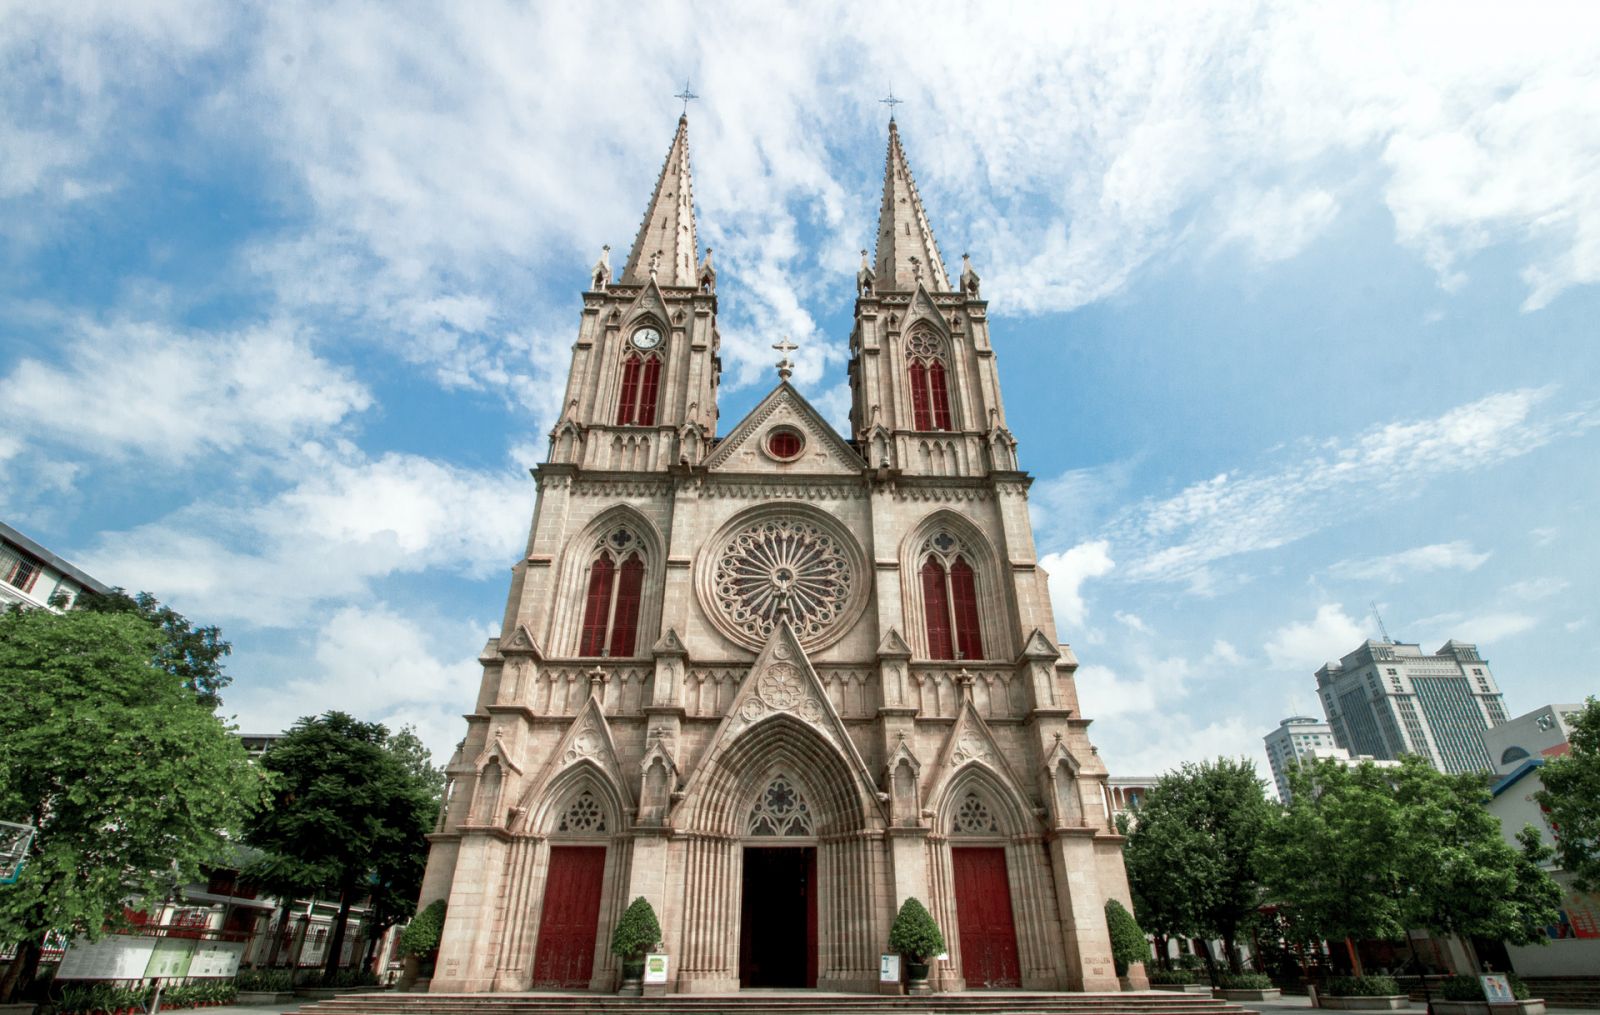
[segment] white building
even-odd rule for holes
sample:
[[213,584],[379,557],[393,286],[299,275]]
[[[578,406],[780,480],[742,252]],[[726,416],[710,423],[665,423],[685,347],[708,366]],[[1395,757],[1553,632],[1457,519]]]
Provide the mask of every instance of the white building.
[[1278,728],[1270,732],[1263,738],[1269,763],[1279,799],[1285,803],[1290,800],[1291,792],[1288,780],[1290,770],[1308,758],[1335,758],[1348,761],[1351,757],[1349,752],[1337,746],[1331,727],[1328,723],[1309,716],[1292,716],[1281,721]]
[[1493,770],[1481,732],[1507,722],[1503,699],[1486,660],[1482,659],[1474,645],[1451,640],[1430,656],[1423,653],[1418,645],[1369,640],[1337,662],[1329,662],[1316,672],[1318,689],[1336,744],[1354,755],[1368,755],[1378,759],[1396,759],[1405,754],[1416,754],[1444,773]]
[[85,588],[102,595],[110,591],[108,587],[8,525],[0,522],[0,609],[16,602],[28,607],[55,609],[70,607]]
[[[1545,946],[1506,946],[1515,973],[1523,976],[1592,976],[1600,967],[1600,895],[1577,891],[1570,876],[1553,864],[1546,866],[1564,893],[1557,923],[1546,930],[1551,939]],[[1541,757],[1528,757],[1496,783],[1487,807],[1500,820],[1503,836],[1514,847],[1520,847],[1515,836],[1527,825],[1536,828],[1547,846],[1555,846],[1555,838],[1545,813],[1534,796],[1542,787],[1539,771],[1546,761]]]
[[1482,732],[1481,736],[1487,753],[1498,775],[1506,775],[1515,770],[1531,757],[1548,757],[1566,753],[1569,749],[1569,717],[1583,709],[1582,704],[1551,704],[1539,708]]

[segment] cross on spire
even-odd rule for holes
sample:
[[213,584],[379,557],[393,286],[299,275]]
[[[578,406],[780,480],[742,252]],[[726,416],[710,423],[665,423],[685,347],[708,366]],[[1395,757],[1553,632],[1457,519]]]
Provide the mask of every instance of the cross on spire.
[[890,113],[890,119],[893,123],[895,116],[895,107],[900,104],[903,104],[905,100],[898,99],[894,95],[891,88],[886,98],[877,101],[888,106]]
[[699,97],[697,94],[693,93],[690,87],[690,81],[687,77],[683,90],[673,96],[683,100],[683,110],[682,115],[686,117],[688,102]]
[[787,380],[792,374],[794,365],[789,358],[789,354],[798,348],[787,335],[778,343],[774,343],[771,347],[781,353],[783,357],[777,365],[777,369],[781,379]]

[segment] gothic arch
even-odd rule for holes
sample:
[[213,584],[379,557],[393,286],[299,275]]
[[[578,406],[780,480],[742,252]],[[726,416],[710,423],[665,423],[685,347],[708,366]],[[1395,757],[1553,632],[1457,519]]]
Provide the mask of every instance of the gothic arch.
[[558,579],[551,641],[552,655],[569,658],[579,657],[590,567],[601,549],[600,542],[619,529],[625,529],[637,537],[637,549],[643,559],[644,568],[633,653],[627,658],[646,657],[660,627],[661,591],[664,585],[664,563],[663,540],[655,525],[641,512],[629,505],[619,504],[598,513],[565,547]]
[[758,794],[764,792],[776,774],[782,773],[803,783],[817,836],[826,836],[868,828],[873,806],[844,756],[807,724],[786,713],[775,713],[745,730],[713,761],[702,782],[690,790],[692,795],[686,802],[680,827],[735,838],[744,836],[751,806]]
[[[630,806],[621,792],[600,766],[590,759],[581,759],[562,770],[538,793],[532,809],[526,813],[521,833],[545,836],[569,834],[601,834],[611,838],[627,831]],[[561,831],[559,826],[574,802],[587,792],[600,808],[599,823],[603,824],[605,830],[589,829],[579,833]]]
[[949,776],[929,795],[934,816],[934,826],[939,835],[964,835],[958,824],[963,817],[962,809],[969,797],[975,797],[987,810],[994,823],[994,832],[967,834],[988,834],[1009,839],[1016,836],[1038,832],[1038,824],[1031,807],[1017,789],[1011,786],[1008,780],[976,759],[968,762]]
[[978,603],[979,627],[985,659],[1010,661],[1016,652],[1009,588],[1002,562],[989,540],[969,519],[949,509],[940,509],[928,515],[913,527],[902,540],[900,548],[901,592],[907,639],[916,660],[930,660],[928,619],[925,611],[920,571],[930,552],[927,543],[943,529],[959,543],[963,557],[970,552]]

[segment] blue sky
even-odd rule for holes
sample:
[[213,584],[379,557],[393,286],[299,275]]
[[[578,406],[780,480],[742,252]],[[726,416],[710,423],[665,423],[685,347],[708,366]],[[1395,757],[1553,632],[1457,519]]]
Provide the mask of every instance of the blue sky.
[[1063,635],[1080,655],[1079,694],[1113,774],[1144,774],[1223,752],[1261,759],[1260,737],[1287,713],[1315,708],[1313,669],[1374,633],[1373,600],[1393,635],[1432,650],[1449,637],[1479,642],[1516,713],[1594,692],[1600,477],[1600,24],[1593,6],[1186,5],[968,6],[934,19],[894,5],[655,5],[644,19],[633,5],[0,5],[0,516],[108,582],[151,591],[199,621],[219,623],[235,646],[226,710],[257,731],[333,706],[418,728],[447,754],[477,685],[476,654],[498,620],[560,393],[586,273],[604,243],[627,250],[672,132],[685,76],[702,97],[689,110],[700,239],[717,249],[724,348],[723,420],[730,427],[773,384],[771,342],[788,333],[801,342],[796,383],[841,426],[854,269],[874,229],[884,148],[883,92],[894,88],[906,149],[948,263],[969,250],[984,281],[1011,423],[1035,485],[1031,505]]

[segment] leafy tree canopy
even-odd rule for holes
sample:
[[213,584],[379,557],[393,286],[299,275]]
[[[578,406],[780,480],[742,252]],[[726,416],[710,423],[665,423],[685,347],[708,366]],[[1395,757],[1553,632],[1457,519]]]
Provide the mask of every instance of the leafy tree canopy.
[[944,951],[945,943],[938,925],[926,908],[918,899],[911,897],[905,900],[892,923],[888,943],[890,949],[910,960],[921,962]]
[[155,627],[162,633],[154,654],[156,664],[181,680],[204,706],[213,709],[221,705],[220,691],[232,681],[223,671],[222,658],[231,652],[231,645],[221,639],[219,628],[212,626],[194,627],[188,619],[144,591],[133,596],[118,588],[104,595],[86,591],[78,600],[76,609],[96,613],[134,615]]
[[0,614],[0,820],[33,824],[38,830],[19,882],[0,889],[0,940],[24,943],[23,955],[6,979],[15,986],[31,977],[39,943],[49,929],[97,936],[133,893],[162,899],[177,881],[197,877],[200,863],[215,860],[224,847],[223,832],[237,828],[264,797],[264,778],[226,727],[174,672],[158,664],[164,635],[143,617],[120,612],[12,610]]
[[1556,852],[1561,868],[1574,876],[1574,883],[1585,891],[1600,891],[1600,699],[1590,696],[1583,710],[1571,717],[1570,754],[1548,759],[1539,772],[1544,789],[1536,795],[1539,803],[1548,809],[1551,824],[1559,830]]
[[653,907],[645,897],[639,895],[627,908],[615,927],[611,944],[612,953],[626,959],[638,958],[661,941],[662,932]]
[[1239,963],[1234,941],[1255,915],[1261,900],[1258,842],[1275,814],[1275,806],[1265,797],[1265,785],[1250,762],[1220,757],[1215,763],[1189,764],[1160,778],[1139,807],[1125,855],[1136,907],[1145,927],[1158,933],[1222,937],[1233,965]]
[[275,776],[271,806],[254,815],[247,827],[248,840],[267,855],[256,870],[268,880],[336,894],[342,901],[329,946],[328,974],[334,973],[351,905],[365,894],[373,899],[380,927],[410,916],[420,881],[437,800],[403,744],[397,752],[391,734],[382,724],[363,722],[341,712],[331,711],[321,716],[303,718],[262,758],[262,766]]
[[1128,910],[1117,899],[1109,899],[1104,906],[1114,965],[1119,976],[1126,974],[1128,967],[1135,963],[1143,962],[1150,957],[1150,948],[1143,931]]

